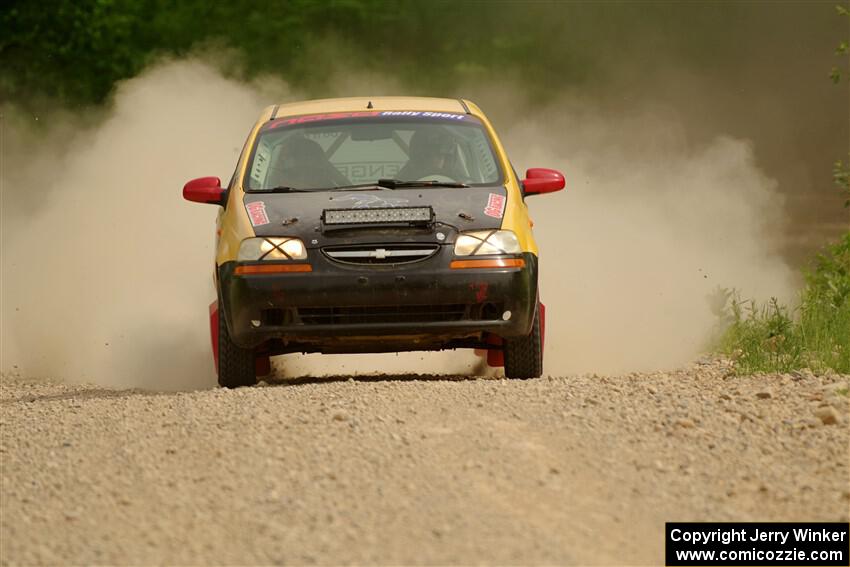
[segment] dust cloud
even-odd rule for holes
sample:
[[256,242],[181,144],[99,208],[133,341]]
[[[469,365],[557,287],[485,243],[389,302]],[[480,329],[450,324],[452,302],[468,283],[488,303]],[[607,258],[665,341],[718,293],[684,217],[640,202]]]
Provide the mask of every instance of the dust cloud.
[[673,117],[658,112],[614,113],[586,101],[562,101],[559,105],[541,110],[537,116],[515,124],[503,133],[517,167],[541,166],[562,169],[568,181],[565,193],[528,199],[540,248],[542,298],[548,309],[546,373],[584,372],[611,373],[668,369],[690,362],[702,352],[717,331],[718,291],[735,286],[744,297],[793,299],[795,283],[793,273],[778,252],[784,225],[783,200],[776,190],[777,183],[758,168],[750,142],[721,136],[706,144],[693,144]]
[[[213,65],[192,59],[164,62],[119,85],[109,108],[92,117],[46,111],[38,130],[11,107],[3,108],[2,188],[2,370],[32,377],[46,377],[111,386],[172,390],[208,387],[215,383],[208,333],[207,304],[215,298],[211,280],[215,208],[182,201],[180,189],[186,180],[209,174],[229,179],[246,133],[264,105],[300,97],[279,80],[244,82],[224,78]],[[735,286],[753,297],[788,296],[794,288],[791,273],[774,249],[772,231],[781,226],[781,203],[772,180],[757,168],[749,142],[725,137],[694,148],[675,119],[651,112],[613,115],[589,102],[571,98],[517,119],[502,119],[496,123],[517,167],[557,167],[566,172],[567,192],[529,199],[542,258],[542,292],[548,315],[546,373],[589,372],[608,373],[671,367],[687,362],[702,350],[716,323],[707,298],[717,286]],[[289,355],[275,360],[279,375],[334,375],[384,373],[482,373],[480,359],[467,351],[312,357]],[[376,93],[405,94],[399,85],[375,78],[338,82],[349,89],[327,95]],[[499,99],[475,98],[487,112],[489,101],[498,113],[506,98],[501,89]]]
[[[118,86],[111,108],[101,116],[83,121],[64,114],[40,116],[43,131],[36,132],[20,118],[4,118],[5,153],[2,170],[2,370],[17,371],[26,376],[93,382],[101,385],[161,389],[195,388],[214,385],[214,369],[209,350],[207,304],[215,298],[211,281],[215,209],[182,201],[181,188],[185,180],[209,174],[229,180],[245,135],[265,102],[256,91],[225,79],[208,66],[192,61],[164,63]],[[14,117],[14,108],[3,113]]]

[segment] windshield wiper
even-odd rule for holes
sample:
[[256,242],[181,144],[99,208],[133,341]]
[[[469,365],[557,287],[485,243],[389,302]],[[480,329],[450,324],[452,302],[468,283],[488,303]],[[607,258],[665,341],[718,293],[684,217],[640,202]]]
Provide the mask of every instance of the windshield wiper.
[[255,193],[280,193],[303,192],[310,192],[314,190],[308,189],[302,189],[286,186],[277,186],[277,187],[261,189],[252,189],[248,192]]
[[387,189],[392,188],[380,184],[380,181],[376,183],[375,182],[358,184],[347,185],[330,187],[316,190],[321,191],[351,190],[366,190],[383,189]]
[[316,192],[346,190],[377,190],[420,187],[441,187],[464,188],[470,185],[458,182],[444,182],[431,180],[419,181],[405,181],[394,179],[380,179],[376,182],[319,188],[301,189],[283,186],[267,189],[253,190],[250,192],[265,193],[311,192]]
[[461,188],[470,187],[467,184],[458,182],[446,182],[433,180],[413,181],[405,181],[394,179],[380,179],[376,182],[378,186],[394,189],[399,188],[422,187],[442,187]]

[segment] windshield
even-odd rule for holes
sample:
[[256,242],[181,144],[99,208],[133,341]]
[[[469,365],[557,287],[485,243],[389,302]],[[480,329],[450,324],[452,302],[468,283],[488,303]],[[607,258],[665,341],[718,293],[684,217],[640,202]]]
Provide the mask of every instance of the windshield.
[[463,114],[428,112],[389,112],[385,111],[302,116],[271,121],[262,128],[252,153],[244,184],[245,191],[258,191],[284,187],[303,190],[326,189],[364,184],[376,184],[380,180],[448,182],[471,185],[492,185],[501,183],[502,175],[484,127],[476,117]]

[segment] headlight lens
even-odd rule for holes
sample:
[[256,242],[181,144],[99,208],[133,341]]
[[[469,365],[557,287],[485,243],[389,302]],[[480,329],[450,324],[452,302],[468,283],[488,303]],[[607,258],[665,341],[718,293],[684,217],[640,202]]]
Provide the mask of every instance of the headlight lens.
[[238,254],[237,261],[272,260],[303,260],[307,258],[306,248],[300,239],[287,237],[268,237],[264,238],[249,238],[242,241]]
[[500,254],[515,254],[523,252],[514,232],[506,230],[486,230],[484,231],[472,231],[460,233],[456,241],[454,252],[457,256]]

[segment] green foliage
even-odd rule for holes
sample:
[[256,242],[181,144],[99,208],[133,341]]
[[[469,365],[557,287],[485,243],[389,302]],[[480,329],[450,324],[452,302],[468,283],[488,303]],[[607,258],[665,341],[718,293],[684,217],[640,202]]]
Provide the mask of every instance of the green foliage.
[[389,3],[378,0],[333,0],[326,2],[303,0],[264,3],[240,2],[209,2],[205,0],[54,0],[49,7],[39,3],[23,0],[14,3],[0,15],[0,92],[6,98],[20,101],[35,95],[43,95],[67,103],[97,103],[103,101],[117,80],[133,76],[158,56],[166,54],[182,55],[197,45],[211,41],[224,46],[234,46],[245,54],[249,70],[293,74],[302,78],[310,71],[302,66],[304,45],[332,30],[343,37],[346,30],[365,30],[370,22],[381,26],[381,12]]
[[[838,186],[845,197],[844,208],[850,207],[850,160],[849,158],[846,165],[840,160],[835,162],[833,168],[833,177],[834,181]],[[842,41],[836,49],[835,54],[846,59],[850,58],[850,51],[848,51],[848,41]],[[839,83],[841,77],[841,73],[837,67],[833,67],[830,76],[834,83]],[[839,16],[850,18],[850,11],[842,6],[837,5],[836,9]]]
[[[233,49],[241,56],[245,75],[275,74],[308,92],[326,92],[330,65],[352,66],[364,70],[383,70],[409,85],[427,85],[432,89],[444,89],[466,77],[526,61],[534,62],[545,51],[541,35],[510,33],[518,18],[535,10],[515,5],[497,6],[487,10],[477,3],[434,3],[421,0],[286,0],[271,2],[187,0],[52,0],[49,8],[40,3],[18,0],[0,14],[0,99],[24,101],[38,95],[67,104],[102,103],[116,81],[134,76],[154,59],[163,55],[183,55],[204,44]],[[559,76],[568,80],[581,74],[570,69],[582,66],[572,57],[562,57]],[[421,62],[427,62],[430,72],[423,78]]]
[[850,207],[850,159],[848,159],[848,163],[845,165],[841,160],[835,161],[833,168],[833,178],[836,184],[844,195],[846,199],[844,205],[846,207]]
[[[351,70],[350,77],[381,73],[414,94],[449,95],[461,84],[474,84],[478,78],[521,85],[530,101],[544,101],[567,87],[619,76],[623,71],[623,46],[634,44],[644,53],[671,52],[700,66],[716,64],[719,56],[728,57],[739,47],[736,41],[718,41],[716,29],[727,29],[730,21],[751,21],[757,10],[740,3],[694,3],[686,10],[673,9],[666,3],[605,2],[592,7],[576,2],[453,2],[434,0],[276,0],[268,3],[249,0],[46,0],[6,0],[0,14],[0,99],[38,105],[39,98],[66,105],[100,104],[107,98],[116,81],[134,76],[153,60],[164,55],[184,55],[204,46],[223,47],[240,60],[239,76],[270,74],[280,76],[307,96],[326,96],[333,69]],[[688,32],[659,34],[657,30],[684,30]],[[707,25],[693,26],[695,20]]]
[[811,270],[805,274],[806,284],[797,307],[792,310],[773,299],[765,305],[758,306],[754,301],[743,301],[733,293],[722,315],[729,323],[720,342],[720,350],[734,357],[739,373],[766,372],[784,372],[805,367],[818,371],[831,370],[850,374],[850,231],[841,240],[827,248],[825,252],[818,255]]
[[[845,67],[846,65],[846,61],[850,53],[848,50],[848,40],[840,42],[835,51],[835,55],[843,57],[845,60]],[[842,75],[842,71],[837,66],[833,66],[830,72],[829,76],[833,83],[837,84],[840,82]],[[850,20],[850,10],[840,5],[836,5],[836,11],[840,17],[846,17]]]
[[[743,301],[735,291],[719,290],[714,297],[724,306],[716,311],[720,327],[725,329],[720,339],[720,350],[732,356],[740,373],[764,372],[781,372],[803,368],[850,373],[850,230],[841,239],[816,257],[812,268],[804,274],[806,284],[801,294],[799,305],[791,309],[773,298],[766,304],[760,306],[753,300]],[[833,179],[846,197],[844,207],[850,206],[850,159],[846,166],[840,159],[833,166]],[[834,53],[846,59],[850,54],[847,41],[842,41]],[[837,67],[833,67],[829,77],[836,83],[840,82],[843,72]],[[835,6],[840,17],[850,17],[850,11],[842,6]]]
[[813,268],[805,274],[807,284],[805,297],[837,307],[850,303],[850,231],[842,239],[827,248],[825,252],[818,254],[815,260]]

